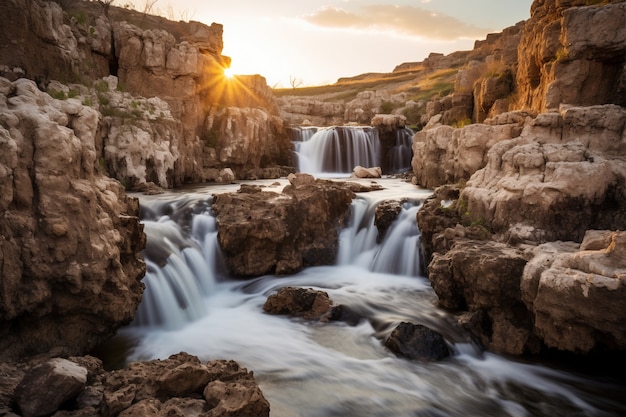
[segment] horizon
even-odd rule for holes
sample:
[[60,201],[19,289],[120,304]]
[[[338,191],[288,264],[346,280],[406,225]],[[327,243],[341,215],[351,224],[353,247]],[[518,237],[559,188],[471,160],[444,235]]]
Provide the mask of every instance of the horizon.
[[162,15],[174,20],[195,20],[209,25],[214,22],[223,25],[224,54],[232,59],[231,72],[238,75],[260,74],[271,88],[283,88],[315,86],[333,84],[339,79],[369,73],[390,73],[399,64],[422,61],[431,53],[442,53],[446,55],[456,51],[473,49],[474,43],[530,17],[531,0],[521,0],[512,5],[494,0],[420,0],[417,7],[416,1],[404,0],[371,2],[358,0],[314,0],[304,4],[282,0],[272,0],[263,3],[235,0],[225,3],[210,2],[199,0],[179,0],[174,3],[161,0],[130,0],[137,10],[143,10],[151,4],[150,13]]

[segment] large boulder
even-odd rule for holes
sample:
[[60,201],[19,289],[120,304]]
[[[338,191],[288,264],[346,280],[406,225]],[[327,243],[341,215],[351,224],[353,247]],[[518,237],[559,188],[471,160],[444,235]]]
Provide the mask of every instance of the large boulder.
[[87,369],[71,361],[60,358],[54,358],[29,370],[17,387],[15,393],[16,402],[24,417],[36,417],[49,415],[58,410],[61,405],[76,398],[83,390],[87,382]]
[[290,184],[285,187],[282,193],[263,191],[253,186],[242,186],[238,192],[220,194],[216,196],[212,207],[216,214],[218,225],[218,239],[224,254],[226,263],[231,273],[238,276],[255,276],[270,273],[286,274],[296,272],[304,266],[332,264],[337,254],[339,228],[345,223],[354,193],[340,183],[326,180],[317,180],[306,174],[289,175]]
[[142,296],[145,265],[139,255],[146,242],[139,219],[139,205],[137,199],[126,196],[120,183],[100,174],[96,157],[95,138],[99,123],[99,113],[75,100],[57,100],[38,90],[34,82],[24,79],[12,83],[0,77],[0,268],[2,279],[0,286],[0,346],[3,361],[54,350],[59,354],[82,354],[113,335],[117,328],[131,321]]

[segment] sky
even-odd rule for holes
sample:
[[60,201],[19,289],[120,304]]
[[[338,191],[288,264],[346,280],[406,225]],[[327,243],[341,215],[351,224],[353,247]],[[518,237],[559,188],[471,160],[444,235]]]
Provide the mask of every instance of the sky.
[[[370,72],[391,72],[400,63],[421,61],[432,52],[448,54],[455,51],[472,49],[475,40],[485,39],[488,33],[498,32],[518,22],[529,18],[532,0],[370,0],[218,0],[130,0],[141,11],[149,1],[152,5],[151,12],[179,20],[195,20],[209,25],[213,22],[223,24],[224,55],[232,58],[231,70],[236,74],[259,74],[265,77],[270,87],[289,88],[295,84],[302,86],[332,84],[342,77],[349,77]],[[115,5],[128,4],[129,0],[116,0]]]

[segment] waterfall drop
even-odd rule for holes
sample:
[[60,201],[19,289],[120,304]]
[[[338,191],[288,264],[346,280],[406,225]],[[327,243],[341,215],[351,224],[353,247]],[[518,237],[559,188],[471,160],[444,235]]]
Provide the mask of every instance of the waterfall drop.
[[[343,176],[352,172],[353,168],[357,166],[370,167],[380,166],[380,158],[381,146],[377,129],[369,127],[338,126],[327,128],[319,128],[307,139],[295,141],[294,145],[298,163],[298,172],[305,172],[314,175],[333,175]],[[310,127],[300,130],[307,135],[313,131]]]

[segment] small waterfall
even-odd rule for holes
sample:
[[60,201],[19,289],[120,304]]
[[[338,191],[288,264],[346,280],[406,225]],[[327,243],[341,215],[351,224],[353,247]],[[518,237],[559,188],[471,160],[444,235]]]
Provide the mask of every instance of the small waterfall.
[[208,314],[204,298],[213,292],[222,263],[221,255],[217,239],[216,220],[210,212],[207,202],[180,201],[171,204],[142,207],[142,220],[147,238],[147,244],[144,253],[147,267],[147,271],[143,280],[146,286],[142,301],[136,313],[133,325],[174,329],[201,318]]
[[[366,167],[380,166],[380,142],[377,129],[368,127],[338,126],[327,128],[320,128],[308,139],[301,141],[295,141],[294,145],[298,163],[298,171],[315,175],[324,174],[349,174],[358,165]],[[302,132],[310,133],[312,130],[302,130]]]
[[417,226],[416,215],[421,205],[410,201],[404,202],[396,220],[389,227],[382,241],[377,243],[378,232],[374,222],[377,203],[358,198],[352,203],[352,213],[350,225],[343,230],[340,236],[340,246],[338,256],[338,265],[357,265],[368,269],[374,272],[388,273],[409,276],[416,276],[420,275],[419,260],[419,241],[420,233]]
[[412,145],[414,133],[411,129],[407,128],[395,130],[396,136],[395,145],[389,150],[388,157],[389,158],[388,163],[390,173],[401,173],[411,169],[412,151]]

